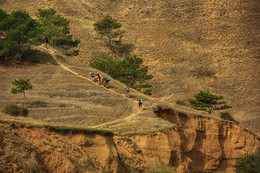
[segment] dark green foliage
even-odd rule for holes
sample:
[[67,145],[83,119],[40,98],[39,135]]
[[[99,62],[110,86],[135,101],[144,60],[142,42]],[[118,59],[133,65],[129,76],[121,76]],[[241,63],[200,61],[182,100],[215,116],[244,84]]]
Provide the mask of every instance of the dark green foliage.
[[94,30],[99,34],[106,37],[108,40],[108,45],[110,50],[112,50],[112,39],[119,37],[121,38],[124,31],[120,31],[119,28],[121,28],[122,25],[121,24],[117,22],[117,20],[112,18],[111,16],[107,15],[101,20],[94,24]]
[[260,149],[258,152],[251,154],[247,154],[241,158],[237,160],[235,167],[235,169],[236,173],[260,173]]
[[113,135],[113,133],[111,131],[98,129],[87,128],[77,127],[62,126],[50,125],[44,125],[44,127],[57,132],[64,133],[71,133],[73,134],[84,133],[88,134],[91,133],[103,135]]
[[[132,88],[139,90],[143,88],[149,88],[152,86],[147,84],[145,82],[149,80],[153,77],[152,75],[148,75],[148,67],[146,66],[142,66],[143,61],[141,58],[134,56],[129,56],[124,58],[120,60],[115,59],[112,57],[106,54],[102,54],[101,56],[97,57],[94,61],[90,63],[90,67],[91,66],[100,70],[110,75],[117,80],[126,84]],[[145,93],[147,94],[151,94],[151,90],[146,90]]]
[[16,79],[13,81],[13,85],[17,86],[15,87],[17,88],[12,88],[12,91],[10,91],[14,94],[19,93],[24,93],[26,89],[27,90],[32,89],[32,86],[30,82],[30,79]]
[[13,116],[23,116],[27,117],[29,113],[28,109],[20,107],[16,105],[12,104],[5,106],[4,111],[5,113]]
[[30,83],[30,79],[16,79],[13,81],[13,85],[17,86],[14,88],[12,88],[11,93],[14,94],[19,93],[23,93],[24,97],[24,109],[26,106],[26,100],[25,91],[31,89],[32,89],[32,84]]
[[234,121],[232,122],[238,123],[230,114],[229,112],[221,112],[220,115],[221,118],[225,120]]
[[80,42],[80,40],[74,40],[72,39],[72,35],[68,35],[70,34],[69,21],[60,15],[58,15],[56,11],[53,9],[38,9],[38,13],[37,15],[41,24],[42,24],[43,30],[43,36],[48,37],[49,42],[52,46],[57,47],[63,48],[68,50],[72,48],[77,47]]
[[40,23],[36,20],[31,18],[27,12],[19,10],[20,11],[13,11],[10,15],[5,12],[6,11],[0,10],[0,32],[2,36],[0,38],[0,58],[7,60],[11,59],[13,58],[22,60],[21,58],[23,54],[24,51],[32,44],[37,44],[41,34]]
[[195,95],[193,96],[197,99],[188,99],[188,100],[193,107],[194,109],[206,111],[210,114],[211,113],[215,110],[226,109],[231,108],[231,106],[225,104],[227,103],[223,101],[218,101],[224,98],[223,97],[223,96],[212,95],[208,93],[201,91]]

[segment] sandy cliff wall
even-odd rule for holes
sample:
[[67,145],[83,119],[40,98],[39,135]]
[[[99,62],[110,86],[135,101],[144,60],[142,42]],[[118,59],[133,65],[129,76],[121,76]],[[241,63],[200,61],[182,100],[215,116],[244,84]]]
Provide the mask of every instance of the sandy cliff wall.
[[260,147],[259,137],[248,131],[231,122],[221,121],[205,117],[193,115],[186,113],[176,111],[172,109],[158,107],[155,111],[158,117],[169,120],[169,121],[178,125],[178,130],[182,143],[182,151],[184,155],[188,157],[191,161],[189,165],[190,170],[197,172],[210,172],[214,171],[227,172],[232,172],[233,168],[232,167],[235,163],[235,159],[241,157],[245,154],[257,151]]
[[26,126],[14,123],[12,124],[0,123],[0,172],[58,172],[62,173],[69,172],[101,172],[105,170],[112,172],[122,172],[122,169],[112,135],[106,135],[106,136],[95,134],[69,134],[59,133],[43,128]]
[[177,172],[234,172],[233,164],[235,164],[236,158],[240,158],[245,154],[257,151],[260,147],[260,142],[259,137],[233,123],[200,116],[193,115],[176,111],[171,108],[166,108],[158,107],[155,111],[156,115],[178,125],[177,129],[168,130],[164,132],[159,132],[149,135],[140,135],[128,137],[115,137],[115,142],[119,153],[130,165],[134,165],[142,170],[142,164],[146,162],[149,163],[153,163],[160,158],[165,164],[172,166],[177,167]]

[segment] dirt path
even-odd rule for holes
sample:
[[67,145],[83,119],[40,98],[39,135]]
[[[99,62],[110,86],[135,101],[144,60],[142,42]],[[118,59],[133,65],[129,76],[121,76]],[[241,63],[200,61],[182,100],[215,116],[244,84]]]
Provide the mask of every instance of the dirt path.
[[[40,49],[46,51],[50,53],[52,57],[60,67],[76,76],[88,81],[98,86],[104,88],[101,86],[97,84],[99,83],[94,82],[89,78],[82,75],[72,70],[61,62],[61,61],[56,55],[52,48],[47,49],[42,46],[41,45]],[[132,98],[129,99],[133,101],[133,107],[137,107],[133,111],[129,116],[124,118],[125,119],[120,119],[104,123],[94,126],[91,127],[95,128],[99,128],[105,126],[111,125],[118,124],[123,121],[128,121],[141,113],[138,108],[137,105],[137,101],[135,104],[135,100]],[[141,93],[140,93],[133,90],[131,92],[135,94],[135,95],[139,95],[140,97],[145,98],[148,100],[153,100],[158,101],[158,100],[147,96]],[[113,93],[122,97],[125,97],[125,95],[117,92],[114,90],[107,88],[106,88],[108,91],[113,92]],[[113,80],[114,83],[116,83],[116,85],[120,85],[121,87],[122,88],[127,87],[117,81]]]

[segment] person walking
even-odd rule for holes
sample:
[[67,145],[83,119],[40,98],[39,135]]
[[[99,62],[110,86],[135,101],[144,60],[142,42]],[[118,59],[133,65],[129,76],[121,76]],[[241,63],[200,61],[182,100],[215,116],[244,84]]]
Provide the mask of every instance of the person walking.
[[129,91],[130,93],[130,88],[127,86],[125,89],[125,93],[126,97],[130,98]]
[[90,72],[90,76],[92,81],[94,81],[94,75],[95,77],[94,73]]
[[139,110],[142,110],[142,103],[143,103],[142,99],[140,99],[138,100]]
[[102,79],[104,86],[108,88],[109,87],[108,84],[111,79],[106,77]]
[[98,85],[100,85],[101,77],[102,76],[97,73],[96,76],[98,80]]
[[46,36],[44,36],[43,39],[45,43],[45,47],[47,48],[47,44],[49,43],[48,37]]

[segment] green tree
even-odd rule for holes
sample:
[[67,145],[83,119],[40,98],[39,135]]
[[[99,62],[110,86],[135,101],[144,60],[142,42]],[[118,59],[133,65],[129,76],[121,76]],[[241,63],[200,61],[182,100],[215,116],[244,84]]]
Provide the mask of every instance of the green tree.
[[13,94],[22,93],[24,97],[24,103],[23,107],[26,108],[26,98],[25,91],[31,89],[32,89],[32,84],[30,83],[30,79],[16,79],[13,81],[13,85],[17,86],[14,88],[12,88],[11,93]]
[[72,35],[70,35],[69,21],[60,15],[58,15],[56,11],[53,9],[38,9],[38,11],[37,15],[41,24],[42,24],[43,30],[43,36],[49,37],[48,38],[48,39],[51,45],[55,47],[59,47],[68,50],[72,48],[77,47],[80,42],[81,41],[77,39],[75,40],[72,39]]
[[227,106],[225,101],[218,101],[224,98],[222,97],[224,96],[219,96],[210,94],[202,91],[193,96],[197,99],[188,99],[188,100],[193,107],[194,109],[206,111],[210,114],[211,113],[215,110],[223,109],[227,109],[232,107],[228,105]]
[[135,56],[128,56],[124,58],[119,60],[112,57],[106,54],[103,54],[102,56],[95,58],[95,60],[89,64],[91,66],[105,72],[115,79],[126,84],[132,88],[139,90],[143,88],[149,88],[152,86],[145,83],[149,80],[152,79],[153,75],[148,75],[148,67],[142,65],[143,61],[141,58]]
[[31,18],[27,12],[19,10],[20,11],[13,11],[10,15],[5,12],[4,10],[0,10],[0,36],[1,34],[0,41],[0,57],[5,59],[6,60],[13,58],[18,58],[22,61],[22,56],[25,50],[29,48],[30,45],[35,44],[38,42],[41,34],[40,25],[37,21],[37,20]]
[[238,159],[236,163],[235,168],[236,173],[260,173],[260,149],[258,152],[250,154],[247,154],[241,158]]
[[99,34],[102,36],[106,37],[108,40],[108,45],[110,50],[112,50],[112,40],[115,38],[119,37],[119,39],[121,38],[124,31],[119,30],[122,26],[121,24],[117,22],[117,20],[112,18],[111,16],[107,15],[108,16],[104,16],[104,18],[96,23],[94,25],[94,30]]

